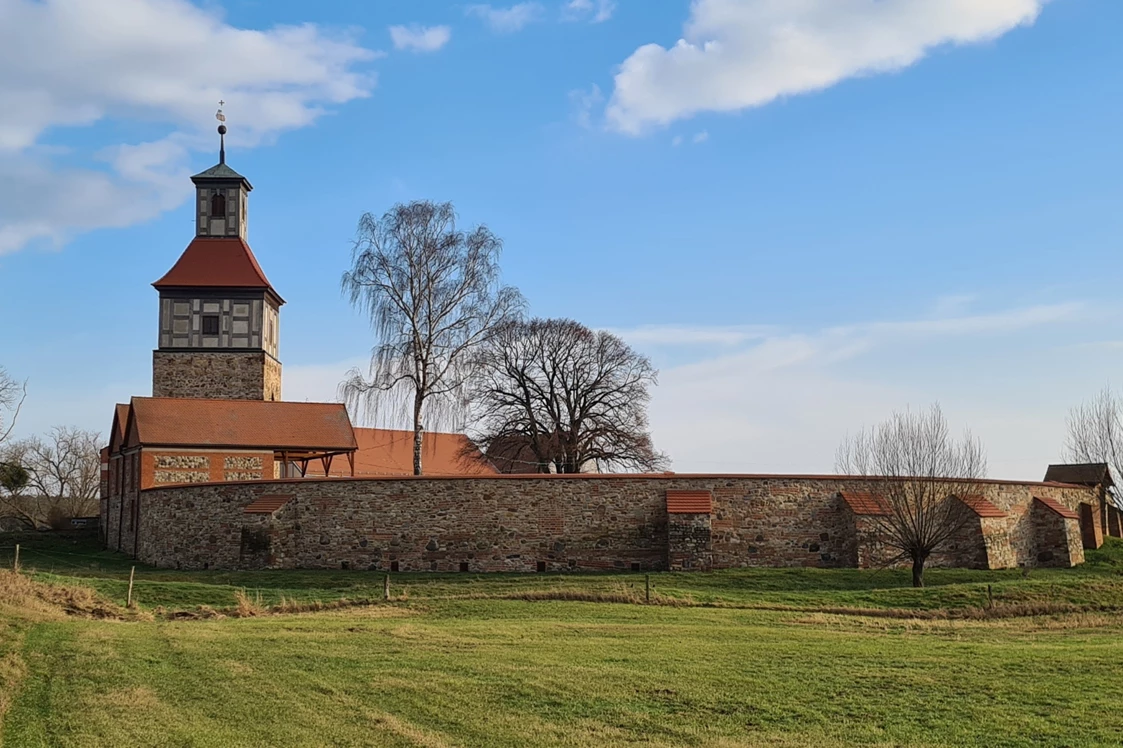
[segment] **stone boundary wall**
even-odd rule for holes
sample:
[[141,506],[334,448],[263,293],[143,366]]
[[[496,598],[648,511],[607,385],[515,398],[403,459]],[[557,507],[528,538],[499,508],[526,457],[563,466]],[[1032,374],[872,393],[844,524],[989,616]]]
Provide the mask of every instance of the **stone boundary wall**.
[[[579,476],[504,476],[492,478],[404,478],[279,480],[153,488],[140,493],[138,559],[165,568],[339,568],[414,571],[504,571],[702,568],[753,566],[860,566],[869,518],[855,518],[838,495],[846,481],[830,477],[789,476],[583,475]],[[1052,484],[991,482],[985,486],[986,498],[1009,514],[1004,518],[988,518],[936,563],[996,568],[1040,563],[1041,554],[1051,550],[1050,563],[1083,561],[1075,519],[1049,532],[1072,547],[1044,548],[1032,514],[1033,496],[1052,498],[1072,509],[1097,500],[1094,489]],[[714,496],[711,515],[678,515],[670,531],[665,501],[666,490],[710,490]],[[292,497],[273,513],[246,514],[245,507],[264,496]]]

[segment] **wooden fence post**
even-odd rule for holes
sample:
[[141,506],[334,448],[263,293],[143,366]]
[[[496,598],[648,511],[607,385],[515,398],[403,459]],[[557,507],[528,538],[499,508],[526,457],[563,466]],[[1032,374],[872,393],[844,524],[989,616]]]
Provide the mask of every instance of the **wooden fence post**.
[[390,600],[390,574],[387,573],[384,578],[384,600]]
[[13,567],[13,571],[18,572],[19,570],[19,562],[20,544],[15,544],[15,550]]
[[993,608],[993,598],[992,587],[989,583],[987,586],[987,590],[988,608]]
[[650,574],[645,574],[645,602],[650,603],[651,599],[651,595]]
[[132,607],[133,599],[133,591],[135,570],[135,566],[131,567],[127,596],[127,607],[130,608]]

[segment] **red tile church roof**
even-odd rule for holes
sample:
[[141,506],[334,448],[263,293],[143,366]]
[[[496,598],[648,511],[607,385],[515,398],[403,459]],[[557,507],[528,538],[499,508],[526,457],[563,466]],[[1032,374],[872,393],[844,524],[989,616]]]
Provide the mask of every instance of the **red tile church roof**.
[[158,289],[173,288],[248,288],[269,290],[279,301],[284,302],[270,284],[247,243],[241,238],[215,238],[197,237],[188,246],[173,267],[161,278],[151,285]]
[[318,403],[133,397],[131,405],[137,444],[145,446],[163,446],[285,450],[342,452],[355,450],[358,446],[344,404]]

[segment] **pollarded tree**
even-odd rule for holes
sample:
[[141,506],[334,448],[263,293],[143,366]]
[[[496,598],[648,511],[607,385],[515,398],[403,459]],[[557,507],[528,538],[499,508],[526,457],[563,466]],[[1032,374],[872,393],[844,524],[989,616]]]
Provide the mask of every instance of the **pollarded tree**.
[[509,323],[497,329],[475,357],[475,373],[470,390],[475,426],[472,436],[484,454],[516,447],[515,453],[528,456],[523,472],[577,473],[594,464],[603,469],[662,470],[668,463],[666,456],[655,450],[649,431],[647,412],[651,386],[656,384],[657,373],[649,360],[609,332],[592,330],[570,319],[536,319]]
[[464,408],[464,386],[472,366],[471,352],[488,338],[494,328],[520,315],[524,302],[516,288],[501,285],[498,261],[502,241],[483,225],[466,232],[458,228],[452,204],[420,201],[396,205],[378,220],[368,212],[360,220],[351,269],[342,276],[342,288],[352,304],[368,315],[376,340],[367,374],[353,369],[340,389],[350,407],[363,406],[373,415],[386,406],[410,417],[414,434],[414,474],[422,475],[422,442],[424,426],[451,422]]
[[[1105,387],[1093,399],[1071,409],[1067,421],[1068,430],[1064,453],[1065,458],[1074,463],[1106,463],[1111,471],[1112,481],[1117,488],[1123,486],[1123,402],[1109,387]],[[1118,507],[1123,508],[1119,495],[1112,493],[1112,500]]]
[[933,405],[926,413],[896,412],[885,422],[844,440],[837,451],[836,470],[851,477],[854,490],[869,493],[884,513],[872,517],[879,542],[895,553],[884,560],[888,563],[911,561],[913,586],[922,588],[925,563],[963,531],[975,517],[964,501],[980,494],[987,467],[985,452],[980,442],[967,431],[959,441],[952,437],[939,405]]

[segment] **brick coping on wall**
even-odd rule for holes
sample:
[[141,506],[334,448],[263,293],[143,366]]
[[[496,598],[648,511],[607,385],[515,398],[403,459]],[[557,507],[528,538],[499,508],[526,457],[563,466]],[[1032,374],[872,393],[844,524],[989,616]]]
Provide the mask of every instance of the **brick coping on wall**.
[[[262,479],[245,481],[228,481],[168,484],[142,489],[141,493],[172,488],[209,486],[302,484],[365,481],[375,482],[423,480],[440,481],[542,480],[632,479],[655,480],[744,480],[807,480],[830,481],[868,481],[881,479],[866,476],[795,474],[680,473],[666,472],[662,473],[595,473],[561,474],[546,473],[502,474],[482,476],[452,475],[346,476],[299,478]],[[1087,486],[1057,482],[986,479],[970,480],[949,478],[939,480],[947,482],[966,482],[993,485],[1015,485],[1072,488],[1087,488]]]

